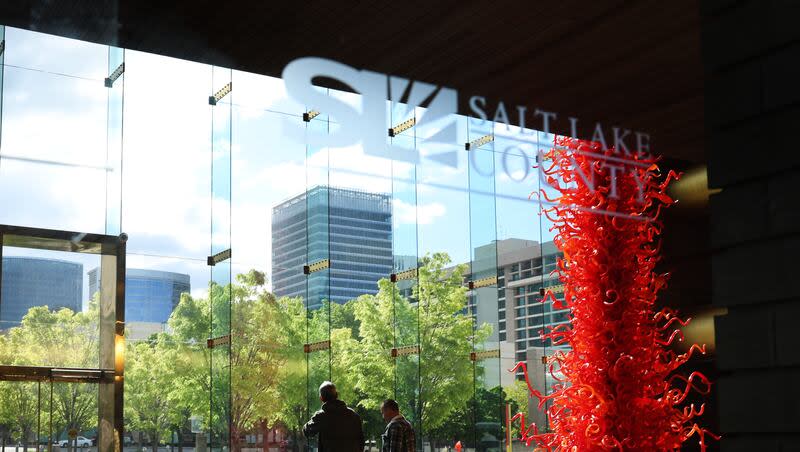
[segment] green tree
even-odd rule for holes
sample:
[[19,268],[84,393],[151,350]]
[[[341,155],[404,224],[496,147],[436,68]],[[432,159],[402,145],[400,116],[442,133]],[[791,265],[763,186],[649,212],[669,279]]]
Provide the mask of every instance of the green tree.
[[[277,299],[265,289],[265,274],[254,270],[236,276],[236,283],[224,287],[211,283],[208,298],[195,298],[185,294],[169,320],[174,342],[185,351],[177,359],[176,368],[181,371],[174,379],[181,384],[177,391],[176,403],[183,407],[188,407],[192,414],[202,416],[210,423],[218,422],[217,429],[230,418],[231,440],[234,450],[240,450],[239,437],[257,427],[270,427],[281,421],[290,428],[298,426],[302,415],[296,411],[298,406],[305,407],[305,392],[290,387],[287,382],[300,382],[300,368],[297,364],[298,350],[302,353],[303,335],[305,331],[305,313],[301,300],[285,298]],[[208,326],[212,305],[215,314],[225,313],[230,305],[231,324],[231,346],[210,351],[196,344],[203,344],[210,333]],[[208,421],[208,394],[214,398],[215,418]],[[222,383],[212,386],[211,377]],[[223,316],[221,322],[223,331],[226,320]],[[208,376],[210,367],[214,377]],[[226,383],[230,371],[230,385]],[[229,358],[230,366],[225,363]]]
[[[99,337],[97,299],[90,301],[87,312],[77,312],[64,308],[52,312],[47,306],[32,307],[24,316],[19,326],[10,328],[0,345],[5,351],[0,353],[4,358],[4,363],[14,365],[91,368],[99,367]],[[44,419],[52,419],[53,433],[60,437],[73,428],[81,431],[97,424],[97,386],[86,383],[53,383],[53,405],[42,409],[47,409]],[[0,418],[5,418],[12,431],[19,432],[20,440],[26,443],[31,436],[36,420],[37,396],[34,385],[27,385],[5,382],[0,392]]]
[[153,452],[157,452],[160,440],[169,434],[171,403],[169,395],[175,391],[175,369],[172,365],[178,349],[168,342],[168,338],[156,336],[149,341],[144,341],[129,345],[126,358],[126,394],[124,410],[126,421],[130,429],[147,433]]
[[[376,295],[363,295],[354,301],[354,318],[358,328],[351,328],[349,333],[331,332],[334,360],[353,383],[355,390],[364,397],[357,401],[359,406],[375,411],[383,399],[394,396],[395,385],[398,401],[408,404],[402,409],[413,419],[421,410],[421,421],[426,430],[436,430],[454,415],[468,416],[468,402],[473,392],[473,366],[469,358],[473,341],[480,343],[486,340],[492,330],[489,325],[474,326],[472,317],[465,315],[466,289],[463,285],[464,264],[448,270],[449,258],[446,253],[436,253],[423,259],[418,272],[418,282],[410,299],[402,296],[387,278],[378,282],[379,290]],[[421,367],[396,365],[390,353],[395,344],[402,346],[420,344]],[[415,404],[417,400],[422,400],[421,406]]]

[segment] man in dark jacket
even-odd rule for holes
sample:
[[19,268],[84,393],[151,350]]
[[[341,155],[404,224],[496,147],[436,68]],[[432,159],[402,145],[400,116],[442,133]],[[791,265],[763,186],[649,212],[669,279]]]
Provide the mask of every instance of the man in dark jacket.
[[364,452],[365,441],[360,417],[342,401],[338,400],[338,393],[334,384],[326,380],[319,388],[320,399],[323,403],[321,409],[314,414],[309,422],[304,425],[303,434],[307,439],[319,434],[319,452]]
[[383,447],[381,452],[415,452],[416,448],[415,443],[415,434],[412,425],[400,413],[398,404],[395,400],[387,399],[381,404],[381,413],[384,419],[388,424],[385,431],[382,436]]

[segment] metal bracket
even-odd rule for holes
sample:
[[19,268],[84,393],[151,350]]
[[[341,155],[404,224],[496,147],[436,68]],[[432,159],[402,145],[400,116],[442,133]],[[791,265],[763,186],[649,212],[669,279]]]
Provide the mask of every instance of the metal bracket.
[[547,364],[548,362],[548,357],[545,355],[544,354],[541,358],[542,365],[543,364]]
[[110,88],[112,87],[114,82],[124,73],[125,67],[125,63],[123,62],[108,76],[110,77],[105,78],[104,83],[105,87]]
[[3,41],[0,41],[0,56],[2,56],[4,52],[5,46],[5,40],[1,40]]
[[207,339],[207,348],[214,348],[221,345],[230,344],[230,335],[226,335],[215,338],[211,338]]
[[405,280],[409,280],[417,278],[417,270],[415,267],[414,269],[410,269],[399,273],[391,273],[390,278],[391,282],[395,282]]
[[303,121],[308,122],[309,122],[320,114],[320,112],[316,110],[311,110],[303,113]]
[[406,346],[394,348],[391,349],[391,355],[394,359],[401,356],[418,355],[420,350],[419,345],[409,345],[411,346]]
[[216,92],[213,96],[209,96],[209,104],[213,106],[216,105],[223,98],[232,91],[232,82],[228,82],[223,88]]
[[539,295],[543,297],[544,297],[547,291],[549,291],[555,294],[556,293],[563,293],[565,288],[564,289],[564,284],[558,284],[560,285],[549,286],[545,288],[546,287],[541,287],[539,290]]
[[303,266],[303,273],[307,275],[325,269],[329,268],[330,264],[329,259],[324,259],[314,263]]
[[470,352],[470,361],[476,361],[493,358],[500,358],[500,349],[492,349],[494,350],[489,350],[474,352]]
[[212,256],[207,256],[207,266],[213,266],[226,260],[231,258],[232,252],[230,248],[216,254]]
[[469,290],[496,285],[497,283],[497,276],[493,276],[491,277],[487,277],[472,281],[471,279],[468,283]]
[[494,141],[494,135],[486,135],[470,142],[465,143],[465,150],[470,151],[468,150],[476,149],[481,146],[490,142]]
[[304,344],[304,352],[308,354],[308,353],[312,353],[317,351],[328,350],[330,349],[330,340],[324,340],[326,341],[321,341],[313,343]]
[[393,127],[388,129],[388,133],[390,137],[394,137],[407,130],[414,126],[416,123],[416,118],[412,118],[405,121]]

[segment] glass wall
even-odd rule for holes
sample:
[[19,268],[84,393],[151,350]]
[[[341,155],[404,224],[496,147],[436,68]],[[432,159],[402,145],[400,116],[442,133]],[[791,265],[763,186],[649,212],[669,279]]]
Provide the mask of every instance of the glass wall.
[[[497,450],[506,447],[506,409],[526,411],[528,401],[518,376],[508,372],[518,360],[530,362],[531,381],[547,389],[542,358],[554,352],[540,334],[550,325],[569,319],[542,302],[540,288],[558,284],[552,273],[557,255],[552,232],[533,193],[540,189],[535,157],[554,137],[535,131],[457,116],[451,118],[460,141],[450,160],[441,159],[431,130],[401,126],[425,116],[426,109],[393,100],[386,102],[386,143],[404,158],[386,158],[360,146],[332,146],[325,139],[343,126],[315,105],[301,105],[289,98],[281,79],[7,28],[1,69],[0,223],[128,235],[129,302],[126,311],[125,447],[170,447],[220,450],[254,448],[293,450],[315,449],[318,440],[303,438],[302,426],[321,405],[317,390],[324,380],[334,381],[341,398],[362,417],[368,447],[378,449],[385,424],[378,410],[383,399],[394,398],[416,430],[418,450],[439,450],[460,443],[469,450]],[[86,280],[73,311],[86,312],[98,285],[92,285],[93,263],[83,263],[74,280]],[[19,440],[12,413],[0,414],[0,431],[8,442]],[[322,94],[356,106],[363,102],[359,95],[320,88]],[[2,307],[2,313],[23,310],[17,322],[29,314],[29,300]],[[11,321],[2,324],[4,334],[19,326]],[[35,304],[56,310],[53,300]],[[77,427],[83,436],[92,436],[91,428]]]

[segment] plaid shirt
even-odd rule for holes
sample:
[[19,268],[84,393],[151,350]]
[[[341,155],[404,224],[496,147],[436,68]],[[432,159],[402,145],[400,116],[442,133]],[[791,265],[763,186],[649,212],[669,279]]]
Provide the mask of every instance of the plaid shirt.
[[382,436],[383,447],[382,452],[415,452],[416,448],[415,443],[415,434],[412,426],[402,415],[398,415],[389,422]]

